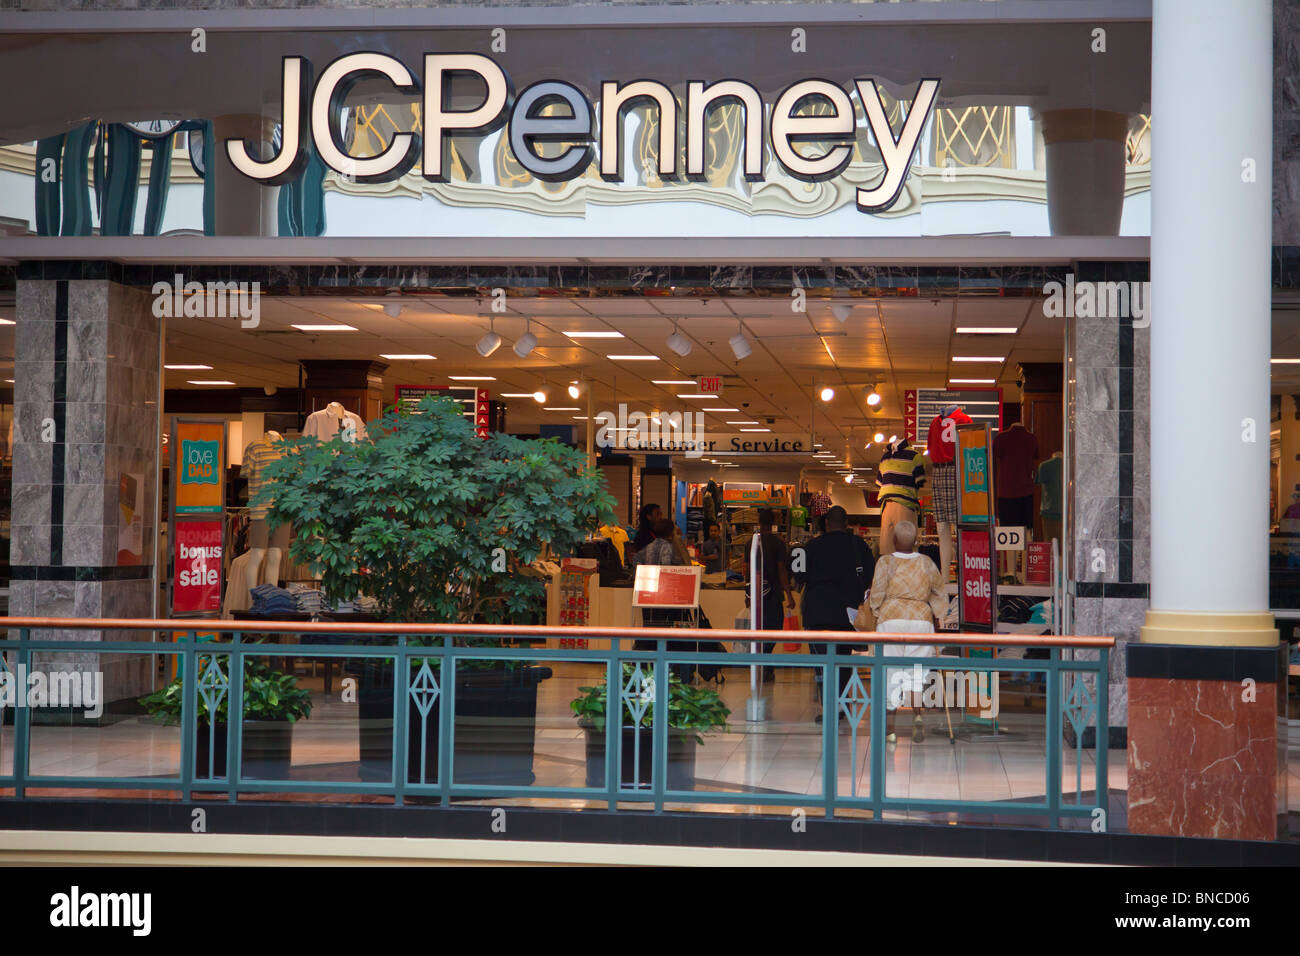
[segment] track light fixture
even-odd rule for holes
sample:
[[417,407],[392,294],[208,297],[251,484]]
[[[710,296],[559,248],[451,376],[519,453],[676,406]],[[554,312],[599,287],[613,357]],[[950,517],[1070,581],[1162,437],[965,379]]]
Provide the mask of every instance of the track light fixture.
[[401,301],[401,293],[395,290],[387,293],[383,307],[385,314],[394,318],[400,316],[403,308]]
[[743,322],[738,322],[738,330],[737,334],[730,338],[729,343],[737,362],[746,358],[752,353],[752,345],[743,333]]
[[842,324],[848,319],[853,309],[853,305],[845,303],[834,303],[831,307],[831,311],[835,318]]
[[835,390],[829,386],[823,386],[821,389],[819,394],[822,401],[827,403],[833,400],[835,395]]
[[476,351],[483,357],[489,357],[499,348],[502,342],[501,336],[494,332],[494,317],[490,317],[490,331],[481,338],[476,345]]
[[526,332],[513,346],[514,353],[520,358],[526,358],[537,345],[538,341],[536,337],[531,331],[531,319],[526,319]]
[[692,349],[692,343],[680,332],[676,321],[674,321],[674,330],[667,340],[667,345],[673,352],[682,357],[689,355]]

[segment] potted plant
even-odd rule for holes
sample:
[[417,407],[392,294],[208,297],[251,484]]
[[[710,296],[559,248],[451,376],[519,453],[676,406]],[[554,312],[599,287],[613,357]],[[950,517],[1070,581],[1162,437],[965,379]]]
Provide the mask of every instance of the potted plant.
[[[246,656],[244,666],[241,777],[280,780],[288,779],[291,762],[292,729],[295,722],[309,717],[312,707],[309,690],[299,687],[295,677],[273,669],[263,661]],[[227,689],[216,710],[215,720],[203,695],[197,693],[197,717],[196,780],[227,775],[227,744],[230,694]],[[181,675],[162,688],[138,700],[149,714],[171,724],[180,724],[183,700]],[[200,655],[198,671],[202,675],[210,659]]]
[[[678,676],[670,672],[668,702],[668,758],[667,789],[674,791],[693,790],[695,783],[695,759],[697,745],[703,743],[703,734],[725,728],[730,711],[716,691],[682,682]],[[638,723],[627,700],[623,701],[621,735],[621,786],[625,789],[649,789],[653,765],[654,678],[647,673],[639,682],[638,705],[646,707]],[[598,685],[578,688],[581,694],[570,705],[586,735],[586,786],[600,788],[605,786],[607,682],[602,680]],[[634,664],[624,663],[622,687],[626,687],[634,680]]]
[[[495,433],[481,439],[457,402],[429,395],[413,409],[398,405],[367,425],[365,440],[346,441],[344,432],[325,444],[308,437],[289,443],[286,454],[268,466],[264,496],[270,525],[291,524],[296,534],[289,550],[295,560],[316,569],[328,604],[365,595],[375,599],[378,620],[415,623],[518,623],[534,621],[545,609],[545,579],[530,567],[548,545],[552,554],[570,554],[598,525],[612,519],[612,503],[599,473],[587,469],[585,455],[554,440],[522,439]],[[456,670],[456,783],[531,784],[538,682],[551,676],[551,669],[522,662],[485,660],[462,663]],[[389,779],[392,759],[393,665],[388,658],[363,661],[357,670],[362,779]],[[425,783],[436,779],[440,693],[426,719],[410,700],[408,781],[419,782],[421,757],[426,765]],[[463,644],[500,648],[501,639],[463,638]],[[438,661],[429,661],[433,679],[444,685]],[[422,661],[413,658],[411,676],[414,680]]]

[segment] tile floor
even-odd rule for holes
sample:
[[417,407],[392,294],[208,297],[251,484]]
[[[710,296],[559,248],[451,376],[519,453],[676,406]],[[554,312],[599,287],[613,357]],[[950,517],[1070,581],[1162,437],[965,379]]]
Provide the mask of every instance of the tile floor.
[[[762,686],[770,704],[766,721],[750,723],[743,720],[749,689],[747,669],[729,668],[719,691],[732,712],[726,731],[708,735],[696,754],[696,789],[738,795],[735,803],[705,805],[696,809],[753,811],[744,801],[744,794],[789,795],[785,811],[822,792],[822,727],[814,722],[820,707],[809,668],[778,668],[777,681]],[[911,740],[911,714],[901,713],[897,745],[888,746],[885,759],[886,795],[897,799],[985,801],[1041,801],[1046,777],[1045,724],[1042,712],[1008,712],[1021,698],[1004,690],[998,730],[1006,736],[990,740],[987,729],[953,715],[957,739],[950,743],[946,716],[941,708],[924,713],[925,740]],[[31,773],[38,775],[101,777],[162,777],[178,774],[180,729],[160,725],[145,717],[132,717],[98,728],[35,726],[32,732]],[[585,739],[568,706],[578,689],[601,679],[596,664],[563,662],[551,665],[555,675],[540,685],[534,762],[535,784],[548,787],[582,787],[585,781]],[[318,677],[304,679],[314,692],[313,716],[294,727],[292,775],[294,780],[357,781],[358,739],[355,705],[340,701],[338,685],[327,700]],[[870,794],[869,751],[865,721],[855,736],[842,721],[838,738],[838,794]],[[1062,754],[1062,798],[1069,802],[1080,788],[1089,803],[1095,784],[1095,751],[1066,747]],[[1127,776],[1124,751],[1108,752],[1108,781],[1112,807],[1122,808]],[[11,771],[13,727],[0,727],[0,776]],[[1289,766],[1290,809],[1300,812],[1300,759]],[[555,806],[605,806],[576,798],[534,802]],[[889,817],[935,820],[937,814],[899,811]]]

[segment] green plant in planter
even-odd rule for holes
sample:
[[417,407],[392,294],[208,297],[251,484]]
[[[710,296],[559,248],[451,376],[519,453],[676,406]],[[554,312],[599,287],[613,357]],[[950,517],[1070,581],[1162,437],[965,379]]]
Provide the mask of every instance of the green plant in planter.
[[[702,733],[723,729],[731,712],[716,691],[684,683],[674,674],[669,675],[668,724],[671,729],[695,731],[695,742],[703,744]],[[570,705],[581,726],[590,727],[598,732],[604,732],[607,708],[607,681],[601,681],[598,685],[578,688],[582,696],[573,699]],[[653,727],[654,679],[648,676],[642,687],[641,699],[649,705],[641,719],[640,728]],[[626,701],[622,708],[623,727],[637,726]],[[634,672],[634,665],[624,663],[622,686],[626,686]]]
[[[297,679],[291,675],[272,669],[264,661],[246,657],[243,687],[243,716],[244,720],[295,722],[309,717],[312,707],[309,690],[298,686]],[[181,679],[179,675],[162,688],[138,700],[150,715],[162,718],[165,723],[180,724],[183,698]],[[211,718],[205,697],[200,693],[197,698],[197,716],[199,724],[207,724]],[[226,692],[216,711],[216,723],[225,723],[228,719],[230,693]],[[205,657],[198,657],[198,672],[202,675],[209,659]]]
[[506,623],[535,614],[544,604],[545,582],[527,570],[548,542],[554,554],[567,555],[597,526],[612,519],[613,497],[605,491],[600,473],[587,470],[585,455],[554,440],[520,439],[496,433],[480,439],[459,405],[447,398],[428,396],[413,410],[396,406],[367,426],[367,438],[348,442],[342,433],[324,444],[311,437],[288,442],[287,453],[267,467],[267,487],[256,503],[268,504],[270,525],[291,524],[295,532],[290,555],[319,572],[326,599],[332,603],[362,594],[375,598],[381,619],[397,622]]

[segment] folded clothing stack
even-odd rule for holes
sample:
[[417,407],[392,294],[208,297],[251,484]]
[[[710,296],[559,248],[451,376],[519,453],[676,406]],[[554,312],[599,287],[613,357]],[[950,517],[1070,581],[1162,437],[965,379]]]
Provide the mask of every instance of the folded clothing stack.
[[254,601],[249,613],[268,616],[286,613],[297,613],[298,605],[293,595],[288,591],[271,584],[263,584],[249,589]]
[[310,587],[302,584],[295,583],[289,585],[288,590],[295,600],[297,610],[302,613],[313,615],[319,614],[324,608],[324,601],[322,592],[317,588]]
[[371,613],[377,608],[377,601],[372,597],[362,595],[350,601],[340,601],[336,609],[337,613],[343,614],[352,613]]

